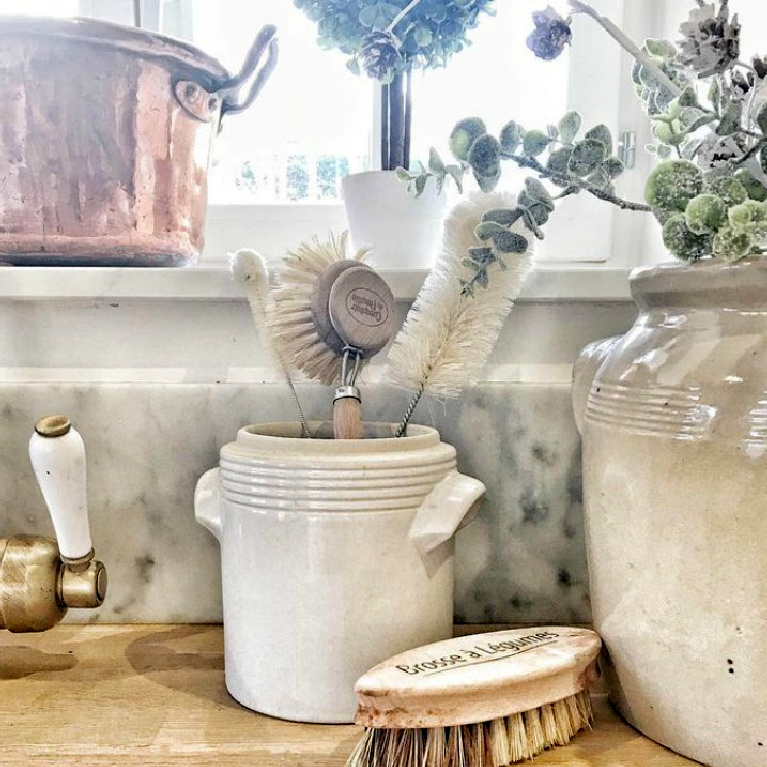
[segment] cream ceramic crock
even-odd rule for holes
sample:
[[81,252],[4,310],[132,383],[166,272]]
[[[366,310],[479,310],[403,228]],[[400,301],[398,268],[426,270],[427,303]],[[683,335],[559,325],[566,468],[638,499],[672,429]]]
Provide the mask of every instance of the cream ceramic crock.
[[714,767],[763,767],[767,762],[767,369],[767,260],[732,264],[665,265],[636,272],[630,282],[640,313],[635,325],[625,336],[595,344],[585,350],[576,367],[574,398],[576,418],[582,431],[585,504],[590,586],[594,624],[605,640],[610,697],[627,720],[648,736],[682,754]]
[[353,684],[368,668],[401,651],[453,635],[453,534],[484,491],[484,484],[456,472],[456,452],[430,427],[410,426],[407,437],[393,438],[395,425],[370,423],[364,440],[301,439],[298,423],[251,425],[240,430],[236,441],[221,448],[220,467],[207,472],[198,482],[195,498],[195,516],[221,543],[226,687],[241,704],[260,712],[291,720],[324,723],[352,722],[356,706]]

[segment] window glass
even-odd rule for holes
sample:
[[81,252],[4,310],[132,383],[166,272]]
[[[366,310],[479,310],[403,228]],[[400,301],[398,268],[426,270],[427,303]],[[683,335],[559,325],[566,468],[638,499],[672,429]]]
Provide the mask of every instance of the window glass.
[[339,180],[345,174],[369,169],[373,120],[374,87],[369,80],[352,75],[346,68],[344,55],[339,52],[320,50],[316,43],[316,27],[288,0],[227,0],[217,3],[199,0],[192,7],[195,44],[217,57],[233,72],[238,69],[258,29],[265,23],[274,23],[279,27],[280,49],[279,63],[266,87],[250,110],[226,119],[215,150],[215,164],[210,173],[210,202],[217,203],[318,202],[340,200]]
[[[512,118],[527,128],[545,129],[547,124],[555,124],[567,109],[569,51],[553,62],[544,62],[536,59],[526,46],[526,37],[533,28],[532,13],[547,5],[539,0],[496,1],[497,17],[482,17],[479,26],[468,33],[473,45],[451,58],[447,68],[413,72],[413,159],[427,160],[429,146],[435,146],[447,161],[449,157],[447,141],[451,128],[459,119],[470,116],[482,117],[491,133],[497,135],[504,124]],[[511,163],[505,162],[502,182],[505,188],[516,189],[525,174],[515,171]]]

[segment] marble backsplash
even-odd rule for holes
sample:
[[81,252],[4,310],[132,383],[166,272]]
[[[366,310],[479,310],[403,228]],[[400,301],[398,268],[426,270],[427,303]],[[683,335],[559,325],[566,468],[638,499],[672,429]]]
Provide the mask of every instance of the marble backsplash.
[[[239,426],[256,421],[293,419],[292,403],[285,387],[274,384],[9,384],[0,385],[3,430],[0,442],[0,485],[5,511],[0,517],[0,537],[23,533],[53,534],[27,458],[27,442],[36,418],[56,411],[69,415],[84,438],[88,457],[88,492],[94,545],[110,572],[108,600],[99,611],[71,611],[67,619],[112,622],[203,622],[221,620],[219,544],[193,520],[192,501],[196,479],[217,462],[219,447],[234,438]],[[459,469],[486,482],[488,494],[478,518],[458,534],[456,546],[456,617],[459,622],[533,622],[588,621],[589,611],[581,497],[580,447],[571,412],[569,385],[488,383],[466,392],[458,402],[421,404],[415,421],[434,425],[459,452]],[[396,420],[404,409],[405,395],[378,384],[365,389],[365,417],[370,420]],[[309,384],[299,388],[306,409],[311,417],[323,418],[329,409],[327,390]]]

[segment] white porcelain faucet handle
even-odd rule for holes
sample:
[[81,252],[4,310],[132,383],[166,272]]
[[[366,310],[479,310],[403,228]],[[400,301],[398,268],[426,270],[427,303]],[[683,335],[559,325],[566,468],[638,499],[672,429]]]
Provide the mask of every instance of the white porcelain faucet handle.
[[41,490],[52,519],[62,559],[78,561],[89,556],[92,549],[86,498],[86,465],[84,444],[80,435],[65,416],[52,416],[39,420],[29,443],[29,455]]

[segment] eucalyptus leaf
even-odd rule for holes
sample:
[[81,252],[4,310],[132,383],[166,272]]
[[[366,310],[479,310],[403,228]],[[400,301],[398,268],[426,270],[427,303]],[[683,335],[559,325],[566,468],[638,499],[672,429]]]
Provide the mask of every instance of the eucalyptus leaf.
[[756,118],[756,122],[759,128],[763,134],[767,135],[767,103],[764,103],[760,108],[757,114]]
[[607,152],[605,144],[601,141],[593,139],[585,139],[575,144],[569,163],[569,170],[576,175],[582,177],[588,176],[599,165],[607,158]]
[[501,174],[499,169],[498,173],[492,176],[486,176],[478,175],[475,171],[474,176],[479,187],[482,192],[490,192],[494,191],[500,179]]
[[464,167],[456,164],[449,164],[445,166],[445,172],[451,176],[455,183],[459,193],[463,193],[463,187]]
[[428,178],[426,174],[418,176],[415,180],[416,197],[420,197],[423,193],[425,189]]
[[740,127],[742,116],[743,106],[742,102],[730,101],[722,118],[714,130],[717,134],[722,136],[729,135],[737,131]]
[[561,175],[567,174],[570,160],[572,153],[572,149],[565,147],[550,152],[546,165],[547,169],[556,174]]
[[540,130],[530,130],[525,135],[523,139],[523,149],[526,156],[535,157],[543,153],[550,143],[548,136]]
[[399,181],[404,182],[411,180],[411,175],[403,166],[398,166],[395,170],[395,176]]
[[500,208],[498,209],[492,209],[485,212],[482,217],[482,222],[495,222],[507,227],[512,225],[522,217],[523,213],[519,208],[507,209],[509,208]]
[[475,227],[474,232],[477,238],[483,241],[500,234],[508,232],[507,228],[496,222],[492,221],[483,221]]
[[486,127],[484,121],[477,117],[472,117],[461,120],[454,126],[449,139],[449,143],[451,151],[455,158],[462,161],[467,161],[470,148],[475,140],[486,133]]
[[561,118],[558,124],[558,128],[561,139],[564,143],[572,143],[581,127],[581,118],[578,112],[574,111],[569,111]]
[[624,163],[619,159],[614,157],[610,157],[600,166],[610,179],[618,178],[624,172],[625,168]]
[[514,232],[503,230],[502,233],[499,233],[493,237],[493,243],[497,250],[502,253],[523,253],[529,248],[529,242],[524,236]]
[[554,204],[551,196],[543,184],[539,179],[532,177],[525,178],[525,190],[533,201],[544,204],[550,210],[554,210]]
[[[475,175],[489,179],[499,177],[501,172],[500,159],[500,144],[494,136],[486,133],[475,139],[472,143],[468,153],[467,159]],[[485,191],[480,183],[481,188]]]
[[613,145],[611,132],[607,126],[602,124],[599,124],[586,132],[585,139],[599,141],[605,146],[606,156],[612,154]]
[[499,136],[499,141],[501,149],[502,156],[513,156],[516,150],[519,146],[522,140],[519,125],[513,120],[505,124],[501,130]]
[[645,40],[644,46],[651,55],[660,57],[664,59],[671,60],[677,56],[677,51],[673,43],[663,39],[651,39],[653,38]]
[[437,175],[442,175],[445,171],[445,166],[437,151],[434,147],[431,147],[429,151],[428,168],[431,172]]

